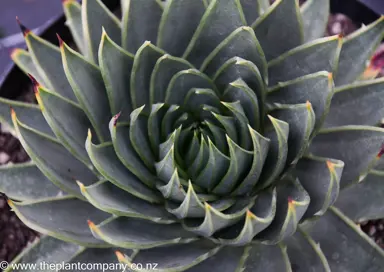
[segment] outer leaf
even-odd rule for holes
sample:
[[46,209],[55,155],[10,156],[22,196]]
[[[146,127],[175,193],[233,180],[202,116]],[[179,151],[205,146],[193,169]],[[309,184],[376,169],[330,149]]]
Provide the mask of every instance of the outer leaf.
[[[184,51],[192,37],[205,11],[204,0],[169,0],[162,15],[157,38],[157,45],[173,56],[181,56],[184,52]],[[189,20],[186,20],[187,16]]]
[[40,232],[57,238],[66,241],[86,246],[99,247],[109,247],[108,245],[93,237],[86,224],[87,219],[90,219],[96,222],[101,222],[108,218],[108,214],[96,209],[88,203],[69,196],[57,198],[47,199],[39,201],[25,203],[10,203],[11,207],[15,212],[16,214],[27,226]]
[[221,42],[233,31],[237,28],[246,24],[243,12],[241,7],[240,0],[212,0],[202,18],[199,25],[194,34],[183,55],[183,59],[184,57],[197,67],[201,65],[206,57],[215,49],[217,45]]
[[330,158],[334,158],[343,161],[345,164],[342,177],[340,182],[341,188],[343,188],[359,181],[361,175],[363,176],[376,164],[378,160],[377,156],[384,141],[384,129],[365,126],[347,126],[322,130],[314,139],[310,147],[309,151],[315,155]]
[[140,251],[132,260],[124,259],[120,261],[134,267],[133,271],[139,271],[150,272],[154,269],[148,269],[136,268],[131,263],[139,263],[143,265],[143,267],[150,267],[150,264],[157,264],[156,269],[159,272],[177,272],[184,271],[214,256],[221,248],[221,247],[206,240],[202,240],[191,243],[172,245],[165,248],[158,247],[156,248]]
[[22,201],[29,200],[37,200],[43,198],[56,196],[65,194],[42,174],[36,166],[36,165],[30,162],[13,165],[8,164],[0,167],[0,191],[7,195],[9,198]]
[[362,74],[366,67],[366,62],[374,53],[376,48],[384,37],[384,17],[382,17],[366,27],[362,28],[346,38],[343,43],[343,47],[340,54],[339,67],[338,72],[335,78],[335,85],[337,86],[351,83],[357,79]]
[[124,50],[114,42],[112,40],[104,30],[101,40],[98,56],[101,74],[102,74],[105,86],[106,86],[107,94],[112,115],[114,115],[121,112],[120,120],[129,121],[129,115],[133,109],[131,100],[130,93],[127,89],[130,85],[130,77],[134,60],[134,56]]
[[252,25],[259,16],[263,13],[262,8],[262,2],[265,0],[258,1],[260,0],[251,0],[253,1],[245,0],[240,0],[246,21],[247,25]]
[[157,39],[157,34],[160,21],[163,12],[159,2],[152,0],[125,0],[122,11],[123,15],[122,38],[122,45],[124,49],[132,53],[136,53],[138,49],[145,41],[149,41],[155,43]]
[[80,52],[84,53],[86,52],[84,42],[84,36],[82,22],[82,15],[81,6],[77,1],[71,0],[67,0],[63,2],[63,5],[64,11],[66,18],[66,24],[69,28],[77,47],[79,48]]
[[[346,217],[338,210],[332,207],[325,215],[321,217],[310,231],[309,233],[315,241],[321,245],[322,250],[328,261],[331,271],[370,271],[368,272],[380,271],[384,265],[384,252],[377,244],[358,228],[358,226]],[[355,257],[359,255],[359,259]]]
[[335,37],[325,38],[316,40],[293,49],[285,53],[268,63],[269,71],[268,69],[269,76],[269,85],[272,86],[284,81],[292,80],[299,77],[321,71],[336,72],[338,60],[342,43],[342,39],[336,36]]
[[103,80],[99,68],[86,60],[83,56],[73,50],[65,44],[61,44],[61,51],[65,73],[82,108],[88,117],[98,137],[101,142],[106,141],[109,137],[108,125],[110,118],[110,110]]
[[285,52],[302,44],[304,40],[303,36],[302,19],[298,3],[296,0],[277,0],[269,9],[252,24],[252,27],[255,31],[256,36],[259,40],[263,49],[265,56],[268,61],[279,56]]
[[300,229],[293,235],[284,242],[287,246],[287,250],[293,271],[302,271],[331,272],[328,262],[321,249],[319,244],[316,244],[311,237]]
[[17,115],[19,120],[34,129],[50,136],[54,136],[54,134],[44,118],[40,108],[34,104],[17,101],[4,98],[0,97],[0,117],[1,121],[8,124],[8,125],[13,126],[13,124],[10,107],[17,113]]
[[330,8],[330,0],[309,0],[304,3],[301,9],[303,19],[304,35],[304,41],[307,42],[323,37],[327,26]]
[[39,82],[45,86],[47,86],[46,82],[45,82],[37,69],[35,64],[34,63],[30,53],[25,50],[18,48],[17,48],[13,50],[11,54],[11,58],[15,63],[25,74],[29,74],[36,78],[38,82]]
[[297,177],[298,177],[301,185],[302,185],[309,195],[311,200],[307,210],[304,216],[304,219],[314,216],[322,216],[326,211],[336,200],[339,194],[340,182],[344,165],[343,161],[332,160],[324,158],[314,157],[304,157],[299,160],[295,169]]
[[158,222],[153,222],[137,218],[118,217],[106,221],[97,226],[91,223],[90,222],[90,227],[95,236],[105,241],[109,244],[116,245],[120,247],[134,249],[144,249],[153,248],[175,244],[189,243],[198,239],[194,234],[183,229],[179,223],[166,224],[162,224]]
[[13,117],[13,121],[18,137],[27,153],[33,160],[44,175],[62,190],[78,197],[82,197],[75,183],[75,179],[83,180],[87,185],[97,180],[97,179],[93,172],[69,153],[57,140],[30,128],[19,121],[14,113]]
[[118,159],[111,143],[106,143],[99,145],[94,145],[91,141],[92,137],[89,133],[86,143],[86,148],[92,162],[95,166],[106,179],[110,181],[117,186],[124,190],[141,199],[145,200],[149,202],[160,202],[160,198],[157,193],[153,191],[145,185],[124,166]]
[[[377,125],[381,120],[384,115],[384,110],[382,106],[384,102],[384,98],[383,94],[384,88],[384,79],[378,79],[376,80],[366,81],[340,87],[335,90],[335,94],[332,101],[329,113],[325,121],[325,126],[330,127],[346,125]],[[352,109],[360,109],[358,110],[350,110]]]
[[363,181],[341,191],[339,196],[335,205],[339,209],[355,222],[362,222],[368,220],[380,219],[384,217],[383,196],[384,172],[380,171],[372,170],[365,178]]
[[87,117],[81,108],[70,100],[53,93],[41,87],[36,86],[36,96],[39,103],[42,108],[42,112],[46,120],[54,132],[56,136],[67,149],[77,158],[84,163],[88,165],[91,163],[84,147],[84,143],[86,138],[86,134],[88,129],[91,125]]
[[175,218],[166,211],[162,205],[152,204],[142,200],[123,190],[122,190],[111,183],[107,181],[102,181],[86,187],[82,183],[78,182],[82,193],[92,205],[101,210],[115,215],[122,216],[147,219],[155,222],[168,223],[173,223]]
[[245,262],[243,270],[245,272],[258,272],[271,271],[292,272],[286,248],[281,245],[265,245],[257,243],[248,247],[247,251],[249,255]]
[[121,44],[121,28],[119,19],[105,6],[101,0],[84,0],[82,3],[82,23],[84,39],[84,44],[85,54],[88,60],[92,62],[97,63],[97,54],[100,42],[100,38],[102,34],[102,29],[105,29],[108,34],[116,43]]

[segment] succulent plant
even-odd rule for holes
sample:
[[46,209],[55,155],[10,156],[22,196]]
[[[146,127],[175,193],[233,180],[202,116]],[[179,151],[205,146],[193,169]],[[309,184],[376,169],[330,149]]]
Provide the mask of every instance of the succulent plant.
[[82,6],[73,0],[65,0],[63,6],[76,47],[67,44],[59,38],[59,47],[40,38],[21,25],[29,51],[18,49],[12,53],[13,60],[33,80],[38,106],[1,98],[2,121],[13,124],[15,133],[32,159],[31,163],[3,166],[0,170],[0,189],[11,199],[10,204],[23,223],[46,235],[13,262],[114,263],[118,260],[134,271],[331,271],[383,271],[384,252],[361,231],[355,222],[383,217],[383,188],[384,164],[379,160],[383,152],[384,130],[378,126],[384,114],[384,79],[360,80],[368,61],[384,36],[384,18],[380,19],[347,37],[338,36],[323,38],[329,12],[329,0],[309,0],[300,8],[297,0],[279,0],[270,6],[268,0],[169,0],[164,3],[156,0],[125,0],[121,2],[122,20],[118,19],[100,0],[83,0]]

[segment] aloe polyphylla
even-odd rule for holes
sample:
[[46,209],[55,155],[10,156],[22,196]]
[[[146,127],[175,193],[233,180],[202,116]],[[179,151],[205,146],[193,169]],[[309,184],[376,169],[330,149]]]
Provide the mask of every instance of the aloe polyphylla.
[[378,126],[384,114],[384,80],[362,77],[375,48],[384,37],[384,18],[380,19],[347,37],[323,37],[329,13],[329,0],[309,0],[300,8],[297,0],[277,0],[271,6],[267,0],[121,0],[122,19],[117,18],[100,0],[83,0],[82,6],[73,0],[65,0],[63,4],[69,27],[76,45],[75,50],[59,38],[59,47],[40,38],[21,25],[29,51],[18,49],[12,53],[13,60],[32,80],[39,105],[1,99],[0,113],[4,122],[10,123],[32,161],[28,163],[0,167],[0,188],[11,200],[10,205],[23,222],[30,227],[47,235],[14,260],[20,262],[112,263],[119,261],[130,266],[131,270],[149,271],[155,263],[157,271],[383,271],[384,252],[361,231],[355,222],[383,217],[383,185],[384,167],[381,159],[384,130]]

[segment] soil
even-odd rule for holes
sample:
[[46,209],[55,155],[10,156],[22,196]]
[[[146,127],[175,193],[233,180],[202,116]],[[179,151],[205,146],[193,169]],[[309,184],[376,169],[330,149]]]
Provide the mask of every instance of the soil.
[[[0,261],[11,261],[26,245],[34,240],[39,234],[25,226],[10,209],[6,201],[6,197],[0,193]],[[0,126],[0,165],[10,163],[21,163],[29,160],[28,156],[22,147],[18,140]],[[326,36],[341,34],[345,36],[351,33],[360,27],[353,22],[346,16],[342,14],[335,14],[330,16],[329,23],[325,34]],[[384,248],[384,219],[364,222],[360,225],[363,231],[367,233],[378,245]],[[35,99],[32,88],[24,91],[22,96],[17,99],[22,101],[35,102]],[[378,50],[384,54],[384,44]],[[381,74],[384,75],[384,69]],[[384,56],[382,61],[384,62]]]

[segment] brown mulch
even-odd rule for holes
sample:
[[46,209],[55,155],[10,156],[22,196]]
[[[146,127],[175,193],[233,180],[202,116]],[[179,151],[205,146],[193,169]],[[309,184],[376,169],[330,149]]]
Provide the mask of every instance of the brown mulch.
[[[10,209],[6,201],[6,197],[0,193],[0,261],[11,261],[27,244],[35,239],[39,235],[35,231],[31,230],[22,223]],[[0,126],[0,165],[6,164],[10,162],[15,163],[25,162],[29,160],[28,156],[17,139],[13,137],[10,133],[3,131]],[[330,15],[329,23],[327,28],[326,35],[335,35],[340,34],[346,36],[360,27],[355,25],[349,18],[341,14]],[[379,220],[374,220],[362,223],[360,228],[365,232],[380,246],[384,249],[384,219]],[[36,102],[32,90],[26,90],[18,100],[32,102]],[[384,53],[384,45],[382,49]]]

